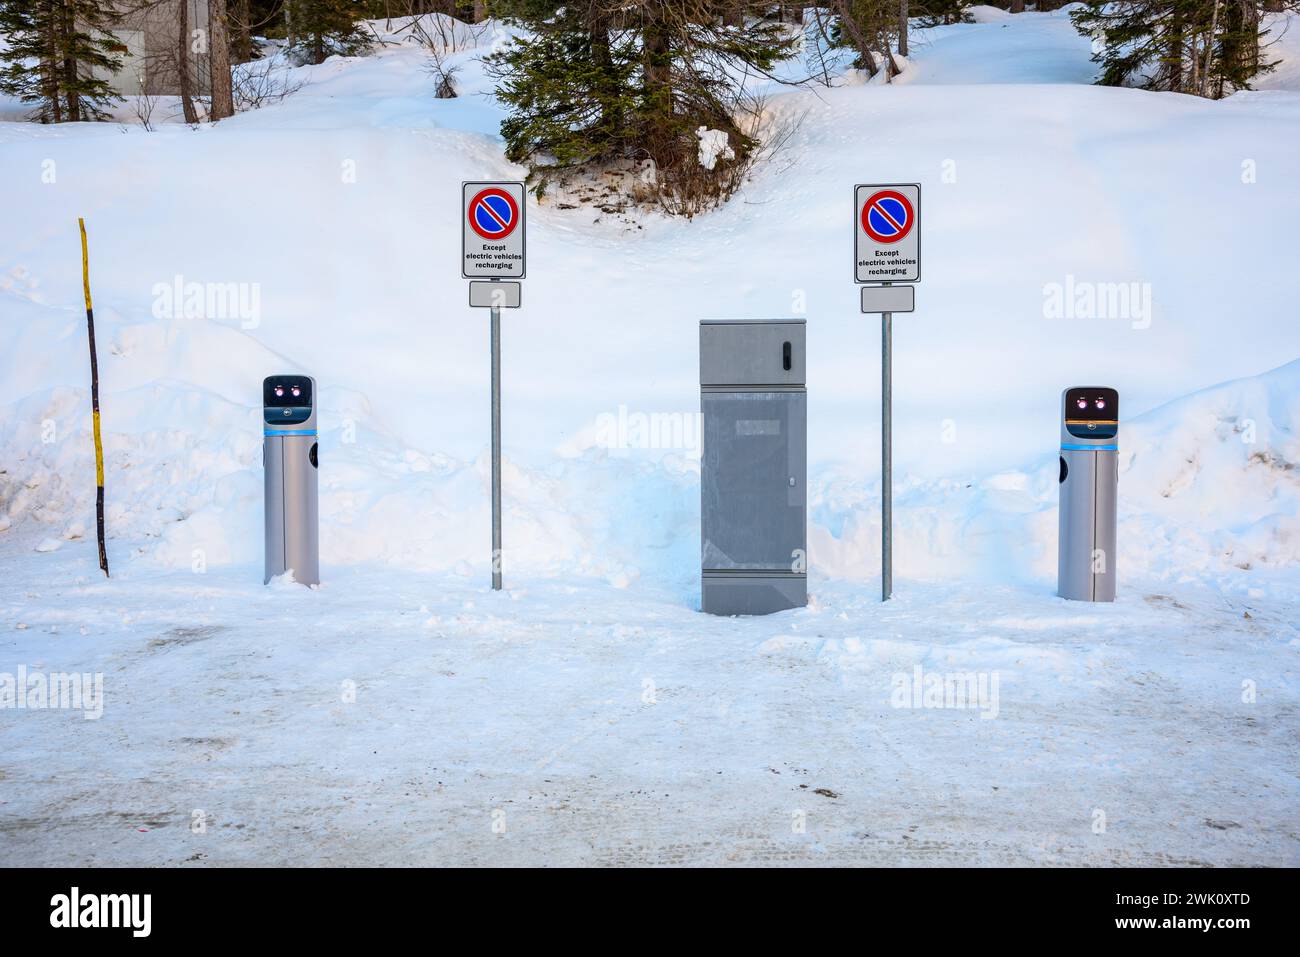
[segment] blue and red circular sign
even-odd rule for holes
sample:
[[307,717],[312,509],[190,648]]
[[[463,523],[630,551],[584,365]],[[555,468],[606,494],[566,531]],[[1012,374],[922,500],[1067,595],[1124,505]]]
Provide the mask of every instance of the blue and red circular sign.
[[516,228],[520,220],[520,213],[515,200],[507,191],[494,187],[482,190],[473,197],[468,208],[468,223],[478,235],[487,240],[498,241],[506,239]]
[[896,190],[880,190],[870,196],[862,208],[861,223],[864,230],[876,242],[887,244],[899,243],[911,232],[915,219],[915,213],[911,203],[906,196]]

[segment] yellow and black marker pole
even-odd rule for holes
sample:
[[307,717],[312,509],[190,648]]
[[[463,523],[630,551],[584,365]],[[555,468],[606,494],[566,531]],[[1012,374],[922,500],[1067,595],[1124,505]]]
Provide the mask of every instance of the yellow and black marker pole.
[[96,466],[96,520],[99,566],[108,578],[109,574],[105,542],[104,509],[104,468],[100,421],[99,388],[93,312],[89,280],[87,235],[83,219],[78,218],[81,240],[84,294],[86,309],[91,371],[92,421]]

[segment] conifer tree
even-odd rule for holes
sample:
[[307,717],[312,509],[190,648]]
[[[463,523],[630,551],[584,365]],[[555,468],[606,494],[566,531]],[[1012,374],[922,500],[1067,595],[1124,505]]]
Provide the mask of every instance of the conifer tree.
[[372,13],[370,4],[353,0],[285,0],[292,47],[302,63],[319,64],[328,56],[336,54],[351,56],[364,52],[370,43],[359,22]]
[[1249,87],[1252,81],[1276,66],[1264,56],[1268,31],[1260,19],[1260,0],[1085,0],[1085,6],[1070,13],[1077,30],[1094,39],[1094,61],[1101,66],[1097,81],[1100,85],[1136,85],[1145,89],[1168,91],[1218,98]]
[[639,67],[635,36],[615,36],[599,4],[567,5],[555,12],[553,4],[542,2],[515,2],[510,11],[510,19],[533,27],[535,36],[520,40],[490,59],[489,67],[499,82],[497,94],[512,110],[502,126],[507,158],[516,163],[528,163],[543,156],[555,167],[570,168],[623,156],[636,140],[630,123],[637,106],[636,75]]
[[892,52],[893,39],[898,33],[898,10],[895,0],[829,0],[829,12],[833,15],[829,25],[828,36],[831,46],[853,49],[856,53],[853,66],[874,77],[884,65],[889,79],[901,72]]
[[109,6],[101,0],[0,0],[0,33],[8,39],[7,47],[0,52],[0,92],[37,104],[32,116],[43,123],[107,119],[107,108],[122,98],[111,90],[107,77],[121,66],[122,46],[109,31],[113,21]]
[[[968,8],[971,4],[970,0],[918,0],[912,0],[910,7],[922,26],[929,27],[938,25],[974,22]],[[1035,9],[1045,9],[1047,4],[1039,3]]]
[[[553,172],[621,160],[651,160],[657,187],[666,195],[723,198],[729,173],[745,165],[758,145],[737,121],[746,97],[739,73],[768,73],[796,47],[792,31],[778,22],[737,13],[750,4],[709,0],[581,0],[562,6],[542,0],[514,0],[497,11],[529,31],[487,62],[498,83],[497,96],[511,111],[501,128],[510,160],[527,164],[540,181]],[[699,129],[724,132],[727,145],[702,174]],[[754,14],[767,8],[754,3]]]

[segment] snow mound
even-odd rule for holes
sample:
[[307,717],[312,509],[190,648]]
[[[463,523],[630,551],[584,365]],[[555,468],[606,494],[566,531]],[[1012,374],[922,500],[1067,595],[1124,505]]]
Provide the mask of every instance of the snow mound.
[[1294,361],[1267,374],[1215,386],[1159,408],[1128,424],[1121,434],[1121,487],[1128,507],[1147,516],[1141,556],[1158,568],[1161,552],[1172,552],[1194,567],[1228,566],[1243,569],[1300,565],[1300,361]]
[[1014,15],[1008,11],[994,6],[978,4],[967,7],[967,12],[975,23],[1000,23],[1011,19],[1015,16],[1024,16],[1024,14]]
[[[1127,576],[1230,579],[1244,570],[1300,568],[1300,360],[1269,373],[1205,389],[1125,423],[1121,432],[1120,561]],[[165,568],[259,562],[261,554],[261,426],[258,409],[171,382],[157,382],[115,396],[110,420],[133,425],[106,431],[108,523],[113,550]],[[512,569],[544,577],[587,576],[626,586],[645,576],[684,595],[692,589],[698,560],[698,462],[690,455],[669,455],[655,461],[588,447],[539,470],[506,459],[504,479],[507,556]],[[470,461],[410,447],[385,431],[363,395],[322,390],[321,469],[322,560],[335,568],[365,562],[476,575],[486,562],[489,465],[485,455]],[[959,478],[900,475],[896,481],[895,554],[900,576],[1049,582],[1056,572],[1057,468],[1055,451],[1028,467]],[[0,444],[16,452],[0,476],[0,528],[48,541],[82,539],[94,499],[87,393],[60,388],[32,395],[6,409]],[[863,580],[879,574],[879,484],[835,466],[813,471],[810,502],[810,554],[815,578]],[[174,424],[198,422],[203,432]]]
[[[1300,359],[1270,372],[1204,389],[1123,423],[1120,435],[1120,562],[1125,575],[1167,580],[1199,575],[1246,587],[1242,570],[1300,568],[1300,363]],[[932,479],[904,476],[895,486],[895,560],[901,574],[919,578],[970,577],[992,580],[1052,580],[1056,574],[1058,467],[1054,451],[1034,466],[980,477]],[[814,483],[809,552],[814,566],[831,577],[866,578],[879,574],[879,489],[850,475],[829,474]]]

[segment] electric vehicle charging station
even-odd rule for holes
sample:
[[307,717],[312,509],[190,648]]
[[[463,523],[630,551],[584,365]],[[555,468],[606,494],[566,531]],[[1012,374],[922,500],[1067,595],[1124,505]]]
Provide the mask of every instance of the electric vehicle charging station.
[[1118,392],[1107,387],[1072,387],[1062,393],[1060,470],[1059,474],[1060,496],[1058,571],[1058,594],[1068,600],[1114,602],[1116,590],[1115,558],[1117,530],[1118,460]]
[[700,323],[700,370],[703,441],[701,468],[702,611],[719,615],[764,614],[807,605],[806,476],[807,417],[804,320],[705,320]]
[[316,383],[310,376],[276,375],[265,378],[263,386],[265,505],[265,583],[291,569],[296,582],[307,585],[319,584],[318,485],[317,418],[315,409]]

